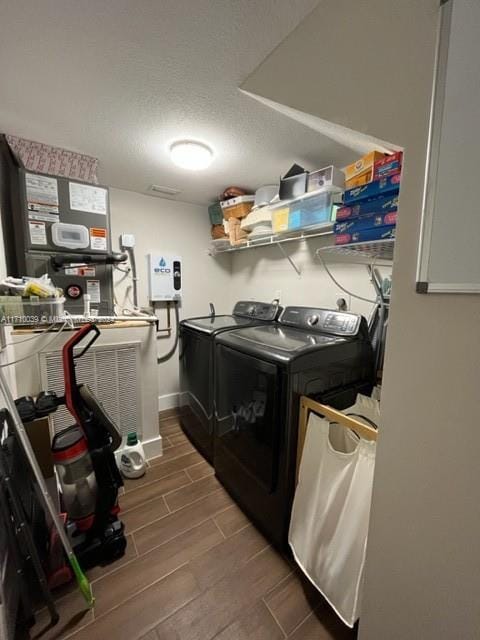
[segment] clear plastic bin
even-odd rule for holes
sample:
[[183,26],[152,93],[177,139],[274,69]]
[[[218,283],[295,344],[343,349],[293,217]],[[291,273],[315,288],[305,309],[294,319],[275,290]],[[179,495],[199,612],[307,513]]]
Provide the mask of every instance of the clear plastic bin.
[[19,296],[0,296],[0,323],[7,325],[34,325],[51,324],[64,321],[64,307],[65,297],[53,298],[41,298],[37,297],[23,298]]
[[291,232],[306,229],[313,229],[321,227],[332,222],[336,209],[335,204],[339,199],[340,194],[338,188],[333,187],[316,192],[304,194],[303,196],[294,200],[286,201],[280,201],[270,206],[272,210],[272,224],[274,233],[280,233]]
[[289,213],[290,209],[288,201],[281,201],[274,205],[270,205],[272,212],[272,228],[274,234],[286,233],[289,229]]

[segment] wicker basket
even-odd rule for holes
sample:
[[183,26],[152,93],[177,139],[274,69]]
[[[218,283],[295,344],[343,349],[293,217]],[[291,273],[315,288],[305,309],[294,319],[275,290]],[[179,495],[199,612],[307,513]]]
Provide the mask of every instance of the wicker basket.
[[252,208],[254,203],[254,196],[239,196],[241,197],[234,198],[221,202],[221,205],[223,213],[223,217],[227,220],[233,217],[236,218],[243,218],[248,215]]

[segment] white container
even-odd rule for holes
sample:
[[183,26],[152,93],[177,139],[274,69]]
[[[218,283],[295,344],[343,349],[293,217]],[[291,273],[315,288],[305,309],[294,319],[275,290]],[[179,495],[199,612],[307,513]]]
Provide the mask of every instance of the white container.
[[255,193],[254,207],[263,207],[267,205],[278,195],[279,187],[278,185],[264,185],[258,189]]
[[122,475],[127,478],[133,479],[142,477],[146,471],[146,462],[145,455],[142,443],[138,439],[136,433],[130,433],[127,437],[127,443],[120,456],[120,468]]
[[271,227],[272,215],[271,210],[269,206],[265,206],[254,209],[241,221],[241,228],[247,230],[247,231],[252,230],[259,224],[268,225]]
[[255,225],[249,235],[249,241],[252,242],[256,240],[256,239],[260,240],[273,235],[273,230],[271,224],[269,225],[260,223]]

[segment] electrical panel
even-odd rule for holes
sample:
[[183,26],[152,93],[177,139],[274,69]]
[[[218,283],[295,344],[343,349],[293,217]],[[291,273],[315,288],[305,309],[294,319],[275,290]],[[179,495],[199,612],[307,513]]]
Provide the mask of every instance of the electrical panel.
[[168,254],[157,253],[159,254],[149,254],[148,259],[149,281],[149,298],[151,302],[181,300],[182,290],[182,266],[180,257]]

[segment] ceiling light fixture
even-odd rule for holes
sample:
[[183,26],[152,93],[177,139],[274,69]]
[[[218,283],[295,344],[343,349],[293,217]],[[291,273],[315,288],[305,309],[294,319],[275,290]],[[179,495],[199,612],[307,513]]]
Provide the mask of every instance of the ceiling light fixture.
[[173,143],[170,147],[170,153],[173,163],[184,169],[193,170],[202,170],[209,167],[213,159],[213,152],[211,148],[202,143],[189,140],[182,140]]

